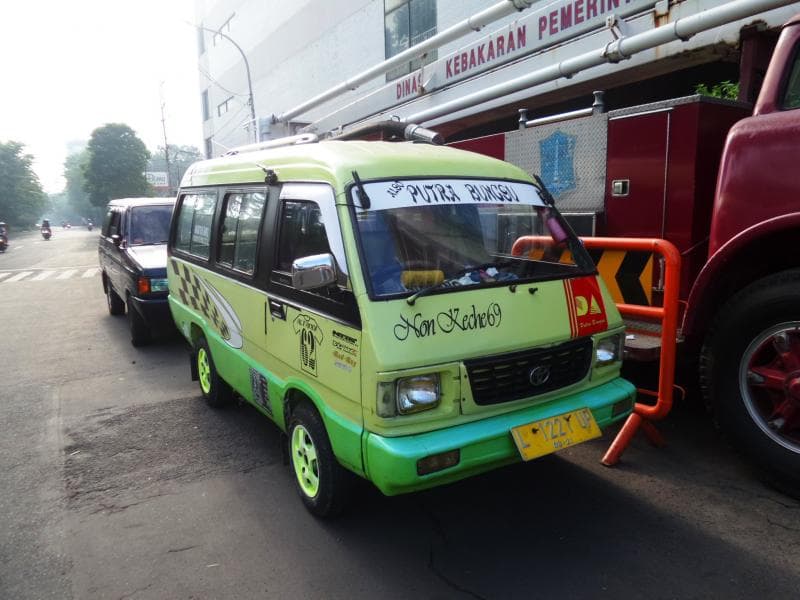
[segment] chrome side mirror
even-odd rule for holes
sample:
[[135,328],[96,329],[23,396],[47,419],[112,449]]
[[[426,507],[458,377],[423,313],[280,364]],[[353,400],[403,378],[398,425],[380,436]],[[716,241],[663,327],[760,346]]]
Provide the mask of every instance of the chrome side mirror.
[[292,286],[297,289],[304,290],[312,290],[326,287],[336,283],[337,277],[337,271],[334,258],[330,253],[307,256],[299,258],[293,261],[291,270]]

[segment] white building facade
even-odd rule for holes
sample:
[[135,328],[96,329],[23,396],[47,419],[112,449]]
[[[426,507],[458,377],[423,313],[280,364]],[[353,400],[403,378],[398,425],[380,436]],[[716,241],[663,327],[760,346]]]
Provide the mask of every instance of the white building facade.
[[[512,127],[520,107],[543,112],[591,104],[592,89],[611,89],[615,108],[677,94],[683,87],[712,78],[740,78],[749,90],[763,65],[776,28],[800,10],[799,2],[776,2],[699,0],[292,0],[196,0],[200,81],[206,156],[216,156],[236,146],[293,133],[302,129],[323,135],[382,118],[399,118],[441,128],[450,139]],[[630,56],[609,51],[611,43],[682,22],[688,17],[718,12],[725,5],[741,5],[744,16],[735,13],[725,22],[681,40],[664,43]],[[605,53],[604,63],[559,76],[558,67],[583,56]],[[411,56],[367,79],[358,76],[404,51]],[[310,100],[337,86],[345,88],[328,99],[308,106]],[[460,24],[467,33],[438,43],[437,39]],[[496,8],[499,15],[479,28],[481,17]],[[421,55],[416,50],[423,42],[434,45]],[[532,86],[525,81],[540,72]]]

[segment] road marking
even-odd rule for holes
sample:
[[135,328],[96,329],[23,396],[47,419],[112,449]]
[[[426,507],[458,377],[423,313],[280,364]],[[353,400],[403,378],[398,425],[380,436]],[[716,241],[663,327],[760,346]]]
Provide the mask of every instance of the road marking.
[[33,273],[33,271],[23,271],[5,280],[3,283],[9,283],[19,281],[29,275]]
[[9,272],[3,272],[5,273],[0,273],[0,279],[2,279],[12,274]]
[[82,278],[88,278],[96,275],[99,271],[99,267],[94,267],[96,268],[91,268],[86,270],[82,276]]
[[78,271],[75,269],[70,269],[63,272],[55,278],[59,280],[68,279]]
[[43,271],[41,272],[37,275],[29,280],[30,281],[41,281],[49,277],[55,273],[55,271],[50,270],[52,271]]

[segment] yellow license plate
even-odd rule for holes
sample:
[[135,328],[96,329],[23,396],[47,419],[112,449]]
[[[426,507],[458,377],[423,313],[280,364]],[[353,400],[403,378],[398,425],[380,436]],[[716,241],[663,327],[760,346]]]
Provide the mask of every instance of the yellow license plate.
[[589,408],[584,408],[512,428],[511,433],[523,460],[528,461],[563,449],[600,436],[601,432]]

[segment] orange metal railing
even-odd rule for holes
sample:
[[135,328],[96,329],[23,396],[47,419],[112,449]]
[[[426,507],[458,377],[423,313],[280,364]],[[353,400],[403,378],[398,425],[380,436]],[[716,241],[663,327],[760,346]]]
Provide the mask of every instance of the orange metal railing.
[[[674,384],[680,265],[680,254],[673,244],[663,239],[586,237],[580,239],[586,248],[591,248],[658,253],[664,260],[664,286],[662,307],[657,307],[618,303],[617,307],[622,315],[661,321],[661,340],[658,391],[638,389],[639,394],[655,397],[655,404],[636,402],[632,412],[602,459],[602,464],[609,466],[616,464],[640,427],[652,444],[659,446],[664,444],[663,438],[652,423],[665,417],[672,408]],[[511,254],[520,255],[533,245],[541,244],[544,238],[537,236],[525,236],[516,240]],[[549,245],[554,243],[548,238]]]

